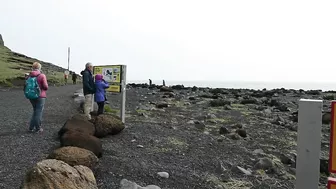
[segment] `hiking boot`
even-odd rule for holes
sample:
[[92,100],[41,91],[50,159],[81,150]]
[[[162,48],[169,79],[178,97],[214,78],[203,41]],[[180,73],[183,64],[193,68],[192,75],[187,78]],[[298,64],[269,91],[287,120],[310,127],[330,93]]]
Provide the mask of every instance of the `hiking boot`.
[[110,104],[110,102],[109,101],[105,101],[105,104]]
[[34,133],[36,131],[33,129],[29,129],[28,132],[30,133]]

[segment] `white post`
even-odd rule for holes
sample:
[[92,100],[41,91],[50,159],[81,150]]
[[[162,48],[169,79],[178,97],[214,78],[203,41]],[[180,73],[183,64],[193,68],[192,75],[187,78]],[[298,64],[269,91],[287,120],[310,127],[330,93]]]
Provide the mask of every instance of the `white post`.
[[323,101],[319,100],[301,99],[299,102],[298,122],[297,143],[297,149],[296,172],[296,189],[316,189],[318,188],[320,172],[320,159],[321,139],[322,117],[322,113]]
[[121,84],[121,106],[120,117],[123,123],[125,123],[125,113],[126,97],[126,67],[127,69],[126,65],[122,65],[122,71],[121,75],[122,79]]
[[[95,111],[94,110],[94,100],[95,94],[92,94],[92,99],[91,108],[91,112]],[[95,83],[95,78],[93,75],[94,85]],[[94,76],[94,73],[93,74]]]

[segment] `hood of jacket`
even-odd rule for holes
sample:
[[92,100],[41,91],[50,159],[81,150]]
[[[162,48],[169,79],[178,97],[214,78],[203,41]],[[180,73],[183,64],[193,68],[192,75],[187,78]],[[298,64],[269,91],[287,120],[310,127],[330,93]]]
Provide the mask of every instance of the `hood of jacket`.
[[41,74],[41,71],[39,70],[35,70],[31,71],[29,75],[35,77],[39,74]]

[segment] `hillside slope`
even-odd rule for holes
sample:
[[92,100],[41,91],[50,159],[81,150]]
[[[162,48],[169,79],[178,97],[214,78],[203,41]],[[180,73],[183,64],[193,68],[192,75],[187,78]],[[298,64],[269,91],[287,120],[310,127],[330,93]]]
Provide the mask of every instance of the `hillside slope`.
[[[0,43],[0,86],[9,86],[7,87],[15,86],[20,86],[24,84],[24,73],[30,72],[31,70],[32,63],[36,61],[40,62],[42,65],[42,69],[43,73],[47,75],[48,81],[51,84],[61,85],[64,84],[64,71],[67,69],[52,64],[50,63],[41,61],[16,52],[11,51],[9,48]],[[71,78],[70,76],[67,82],[70,82]],[[80,77],[77,78],[80,80]]]

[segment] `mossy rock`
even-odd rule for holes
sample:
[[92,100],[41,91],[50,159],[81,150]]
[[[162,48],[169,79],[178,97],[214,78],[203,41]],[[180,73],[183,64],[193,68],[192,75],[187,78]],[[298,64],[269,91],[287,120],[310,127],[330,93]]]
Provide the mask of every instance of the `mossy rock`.
[[96,133],[95,131],[95,136],[100,138],[109,135],[114,135],[120,133],[125,127],[124,123],[116,116],[105,114],[101,114],[95,118],[94,122]]
[[52,152],[48,157],[48,159],[55,159],[63,161],[68,164],[72,166],[78,165],[82,165],[90,168],[94,168],[97,164],[98,163],[98,159],[96,155],[92,152],[83,148],[76,147],[70,146],[65,147],[59,148]]

